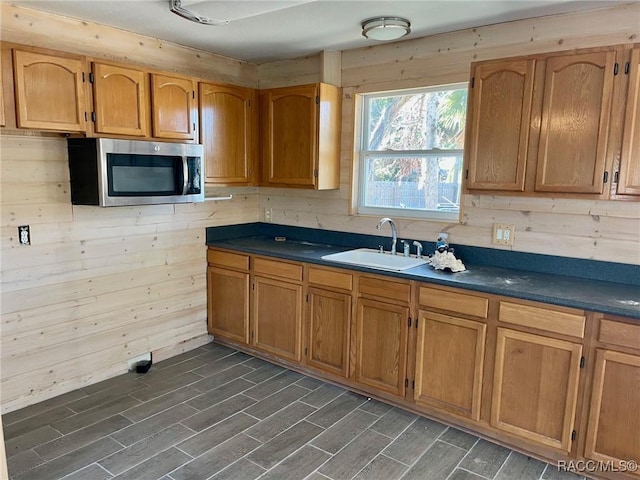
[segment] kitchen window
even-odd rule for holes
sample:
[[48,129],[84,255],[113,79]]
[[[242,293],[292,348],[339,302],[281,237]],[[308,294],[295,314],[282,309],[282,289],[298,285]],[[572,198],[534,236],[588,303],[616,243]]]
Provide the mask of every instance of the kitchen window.
[[360,142],[357,212],[361,214],[384,215],[448,221],[459,221],[464,137],[467,97],[467,84],[451,85],[362,95],[361,137]]

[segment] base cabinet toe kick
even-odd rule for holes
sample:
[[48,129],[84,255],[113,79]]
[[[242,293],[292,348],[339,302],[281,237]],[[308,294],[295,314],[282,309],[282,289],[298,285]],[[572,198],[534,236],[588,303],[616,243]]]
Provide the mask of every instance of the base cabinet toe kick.
[[381,275],[208,247],[208,330],[216,340],[267,360],[466,430],[588,478],[617,479],[640,479],[640,324],[639,320]]

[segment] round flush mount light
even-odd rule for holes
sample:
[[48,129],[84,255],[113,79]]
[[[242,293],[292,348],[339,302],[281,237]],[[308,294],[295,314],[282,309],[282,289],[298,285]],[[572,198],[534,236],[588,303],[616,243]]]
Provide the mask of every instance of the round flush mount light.
[[398,39],[409,34],[411,30],[411,24],[407,19],[400,17],[375,17],[362,21],[362,34],[365,38],[381,41],[388,41]]

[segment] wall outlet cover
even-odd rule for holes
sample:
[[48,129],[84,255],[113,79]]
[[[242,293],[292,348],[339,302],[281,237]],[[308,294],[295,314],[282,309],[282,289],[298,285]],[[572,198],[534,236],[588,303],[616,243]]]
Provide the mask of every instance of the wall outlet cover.
[[513,245],[514,241],[515,231],[515,225],[504,224],[498,223],[493,223],[493,229],[492,244],[499,245]]

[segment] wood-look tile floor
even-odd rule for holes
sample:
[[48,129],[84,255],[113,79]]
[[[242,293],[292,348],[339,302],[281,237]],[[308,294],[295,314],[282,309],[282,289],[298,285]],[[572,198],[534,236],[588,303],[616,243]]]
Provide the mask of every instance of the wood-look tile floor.
[[220,345],[213,343],[157,364],[145,375],[127,374],[3,415],[10,478],[17,480],[100,480],[105,479],[154,480],[221,479],[248,480],[324,480],[328,479],[413,480],[480,480],[558,480],[582,478],[458,430],[272,364]]

